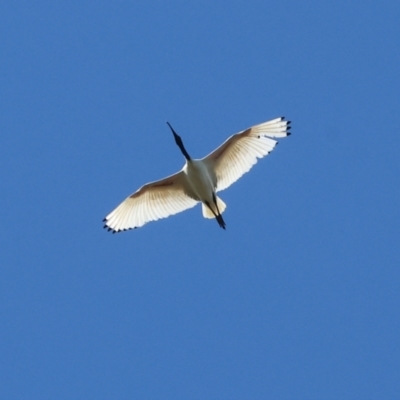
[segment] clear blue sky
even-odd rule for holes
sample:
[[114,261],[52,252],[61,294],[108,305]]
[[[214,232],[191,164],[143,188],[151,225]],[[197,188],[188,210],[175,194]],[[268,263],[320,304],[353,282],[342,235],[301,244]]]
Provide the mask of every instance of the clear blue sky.
[[[0,6],[0,172],[1,176],[0,361],[0,398],[7,399],[400,399],[400,133],[400,2],[234,1],[108,2],[83,0],[60,2],[46,1],[2,2]],[[292,121],[293,134],[221,196],[228,206],[225,216],[226,232],[213,221],[202,219],[201,207],[115,236],[102,229],[102,218],[140,185],[180,170],[184,161],[165,122],[170,121],[193,157],[202,157],[236,131],[281,115]]]

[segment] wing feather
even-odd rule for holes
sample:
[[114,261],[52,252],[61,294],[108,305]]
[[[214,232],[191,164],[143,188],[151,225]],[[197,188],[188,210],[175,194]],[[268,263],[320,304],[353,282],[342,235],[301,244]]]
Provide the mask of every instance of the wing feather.
[[125,200],[104,218],[105,228],[114,232],[118,232],[142,226],[148,222],[153,221],[173,215],[195,206],[197,201],[188,196],[185,192],[185,174],[181,171],[164,179],[147,184],[143,186]]
[[229,138],[218,148],[203,159],[214,172],[217,179],[217,192],[227,188],[236,181],[244,174],[249,171],[259,158],[263,157],[270,153],[275,147],[278,142],[272,138],[281,138],[290,135],[290,121],[286,121],[281,117],[260,124],[233,135]]

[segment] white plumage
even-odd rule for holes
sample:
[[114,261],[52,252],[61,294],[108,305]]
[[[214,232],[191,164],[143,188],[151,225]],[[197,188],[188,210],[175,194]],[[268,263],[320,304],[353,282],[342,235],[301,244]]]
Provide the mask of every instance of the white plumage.
[[197,160],[192,160],[184,147],[181,139],[169,124],[177,144],[186,159],[186,163],[181,171],[161,180],[149,183],[143,186],[125,200],[104,219],[105,227],[114,233],[142,226],[148,222],[167,217],[193,207],[199,202],[203,203],[203,217],[208,218],[216,218],[219,225],[225,230],[225,223],[221,215],[226,207],[225,203],[216,196],[216,192],[226,189],[248,171],[258,160],[271,152],[278,142],[271,138],[281,138],[290,135],[290,122],[281,117],[260,124],[233,135],[220,146],[204,158]]

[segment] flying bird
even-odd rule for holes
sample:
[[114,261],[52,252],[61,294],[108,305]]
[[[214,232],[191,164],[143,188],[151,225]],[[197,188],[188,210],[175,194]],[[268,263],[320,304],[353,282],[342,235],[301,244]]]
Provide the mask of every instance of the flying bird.
[[282,138],[290,135],[290,122],[281,117],[254,126],[231,136],[218,148],[202,159],[192,159],[185,148],[181,138],[167,121],[176,142],[186,160],[184,167],[178,172],[161,180],[146,184],[132,194],[103,219],[105,229],[114,233],[140,227],[151,221],[153,221],[173,215],[195,206],[198,202],[202,203],[203,218],[215,218],[219,226],[225,230],[226,225],[222,215],[227,206],[215,193],[225,189],[235,182],[244,174],[249,171],[259,158],[266,156],[274,149],[278,142],[271,138]]

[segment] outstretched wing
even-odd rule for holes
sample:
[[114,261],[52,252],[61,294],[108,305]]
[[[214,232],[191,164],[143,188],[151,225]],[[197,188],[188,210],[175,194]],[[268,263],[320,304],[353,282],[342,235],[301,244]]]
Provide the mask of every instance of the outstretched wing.
[[198,202],[185,194],[185,179],[184,174],[182,171],[158,181],[149,183],[143,186],[125,200],[109,214],[104,218],[105,228],[114,233],[142,226],[148,222],[153,221],[173,215],[195,206]]
[[272,151],[278,142],[270,137],[279,138],[285,137],[290,135],[290,121],[285,121],[283,116],[252,127],[233,135],[229,138],[218,148],[203,159],[214,172],[217,180],[217,192],[227,188],[236,181],[244,174],[249,171],[254,164],[256,164],[258,159],[264,157]]

